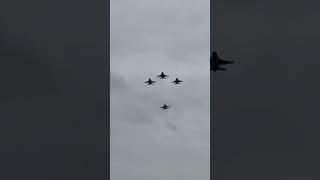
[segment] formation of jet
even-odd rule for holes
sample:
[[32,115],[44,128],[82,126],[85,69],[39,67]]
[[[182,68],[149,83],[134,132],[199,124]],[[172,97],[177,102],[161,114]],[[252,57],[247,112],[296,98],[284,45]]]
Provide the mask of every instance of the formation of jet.
[[149,80],[143,83],[146,83],[148,85],[152,85],[157,82],[153,81],[149,78]]
[[231,61],[228,61],[220,59],[216,52],[214,51],[211,56],[210,61],[210,70],[213,70],[214,72],[219,70],[221,71],[225,71],[226,69],[219,66],[222,65],[231,64],[235,62]]
[[169,76],[167,75],[165,75],[162,71],[161,74],[156,77],[160,77],[160,79],[165,79]]
[[[219,66],[224,65],[231,64],[235,63],[233,61],[229,61],[220,59],[220,58],[214,50],[210,58],[210,70],[213,70],[214,72],[219,70],[221,71],[225,71],[226,69]],[[156,76],[161,79],[165,79],[170,76],[167,75],[163,73],[165,72],[161,72],[161,74]],[[148,81],[144,82],[148,85],[152,85],[157,82],[151,80],[151,78],[149,78]],[[184,81],[182,81],[177,78],[175,80],[170,83],[177,84],[179,84]],[[171,107],[169,105],[168,107],[165,103],[162,107],[159,107],[163,110],[166,110]]]
[[[156,76],[161,79],[165,79],[170,76],[163,73],[165,72],[161,72],[161,74]],[[148,81],[144,82],[145,83],[148,85],[152,85],[157,82],[151,80],[151,78],[149,78]],[[177,78],[175,80],[170,83],[178,84],[182,84],[180,83],[184,81],[182,81]],[[161,108],[161,109],[165,110],[171,107],[169,105],[168,107],[165,103]]]
[[162,110],[166,110],[167,109],[171,107],[169,105],[168,107],[165,103],[161,108]]
[[181,84],[179,83],[184,82],[182,81],[177,78],[175,79],[177,80],[170,82],[176,84]]
[[[162,72],[161,73],[161,74],[156,77],[159,77],[161,79],[166,79],[168,77],[170,77]],[[149,78],[148,81],[144,82],[145,83],[148,85],[152,85],[157,82],[151,80],[151,78]],[[170,83],[178,84],[182,84],[180,83],[184,81],[182,81],[177,78],[175,80]]]

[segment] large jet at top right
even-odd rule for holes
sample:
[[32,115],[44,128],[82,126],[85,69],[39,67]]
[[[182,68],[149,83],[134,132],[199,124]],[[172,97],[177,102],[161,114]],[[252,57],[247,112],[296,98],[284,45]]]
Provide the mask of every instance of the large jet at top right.
[[220,65],[223,65],[235,63],[232,61],[228,61],[220,59],[216,52],[214,51],[211,56],[210,61],[210,70],[213,70],[214,72],[219,70],[224,71],[227,69],[220,67]]

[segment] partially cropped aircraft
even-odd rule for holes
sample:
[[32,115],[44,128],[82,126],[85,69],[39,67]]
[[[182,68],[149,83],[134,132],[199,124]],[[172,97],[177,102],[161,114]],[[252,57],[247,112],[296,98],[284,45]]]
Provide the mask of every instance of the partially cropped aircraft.
[[169,76],[167,75],[162,72],[161,74],[156,77],[160,77],[160,79],[165,79]]
[[152,85],[157,82],[153,81],[149,78],[149,80],[143,83],[146,83],[148,85]]
[[171,107],[169,105],[168,107],[165,103],[161,108],[161,109],[165,110]]
[[222,65],[231,64],[235,62],[231,61],[228,61],[220,59],[216,52],[214,51],[211,56],[210,61],[210,70],[216,71],[218,70],[225,71],[226,69],[219,66]]
[[177,80],[170,82],[176,84],[181,84],[179,83],[184,82],[182,81],[177,78],[175,79]]

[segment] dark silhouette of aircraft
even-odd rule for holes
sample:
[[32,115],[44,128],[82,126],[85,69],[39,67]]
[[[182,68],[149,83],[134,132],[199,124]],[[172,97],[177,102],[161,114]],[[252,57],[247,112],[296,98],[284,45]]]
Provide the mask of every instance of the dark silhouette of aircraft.
[[184,82],[182,81],[177,78],[175,79],[177,80],[171,82],[175,84],[181,84],[179,83]]
[[171,107],[169,105],[168,107],[165,103],[161,108],[162,110],[166,110],[167,109]]
[[235,62],[231,61],[228,61],[220,59],[216,52],[214,51],[211,56],[210,59],[210,70],[217,71],[219,70],[224,71],[227,69],[220,67],[220,65],[232,64]]
[[162,72],[161,74],[156,77],[160,77],[160,79],[165,79],[169,76],[167,75],[166,75]]
[[152,81],[149,77],[149,80],[143,83],[146,83],[148,85],[152,85],[157,82]]

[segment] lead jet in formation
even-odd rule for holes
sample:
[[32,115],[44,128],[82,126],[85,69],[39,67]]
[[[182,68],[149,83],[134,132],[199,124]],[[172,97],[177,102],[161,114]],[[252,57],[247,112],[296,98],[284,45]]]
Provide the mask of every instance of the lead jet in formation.
[[146,83],[148,85],[152,85],[157,82],[153,81],[149,78],[149,80],[143,83]]
[[210,70],[216,71],[219,70],[224,71],[227,69],[220,67],[220,65],[232,64],[235,62],[231,61],[228,61],[220,59],[216,52],[214,51],[211,56],[210,61]]
[[177,80],[170,82],[176,84],[181,84],[179,83],[184,82],[182,81],[177,78],[175,79]]
[[160,79],[165,79],[169,76],[167,75],[162,72],[161,74],[156,77],[160,77]]
[[169,105],[168,107],[165,103],[161,108],[162,110],[166,110],[167,109],[171,107]]

